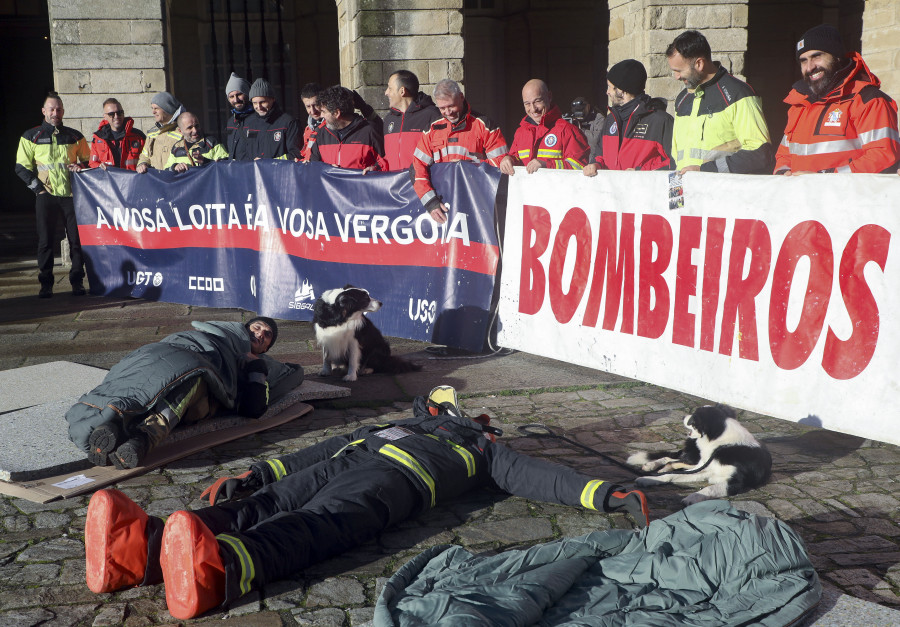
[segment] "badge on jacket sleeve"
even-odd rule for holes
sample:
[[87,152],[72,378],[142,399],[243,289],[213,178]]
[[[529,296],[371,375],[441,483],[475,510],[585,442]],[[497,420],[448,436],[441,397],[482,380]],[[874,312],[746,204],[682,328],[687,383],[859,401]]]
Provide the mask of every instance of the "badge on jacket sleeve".
[[546,135],[544,139],[544,143],[546,147],[552,147],[556,145],[558,141],[557,135],[551,133],[551,134]]

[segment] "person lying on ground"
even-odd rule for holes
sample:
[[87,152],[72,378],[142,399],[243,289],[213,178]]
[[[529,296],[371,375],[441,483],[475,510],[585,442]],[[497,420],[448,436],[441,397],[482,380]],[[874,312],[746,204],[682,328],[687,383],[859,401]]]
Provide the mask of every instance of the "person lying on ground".
[[70,440],[87,452],[89,461],[96,466],[105,466],[112,462],[117,468],[133,468],[142,464],[147,454],[162,442],[177,425],[194,423],[226,410],[246,417],[257,418],[264,414],[270,401],[299,385],[303,376],[303,368],[295,364],[282,363],[265,355],[277,339],[278,329],[274,319],[256,316],[245,324],[238,322],[193,322],[194,329],[173,334],[156,343],[146,345],[131,353],[111,369],[101,384],[85,395],[66,413]]
[[472,420],[458,409],[455,389],[439,385],[426,400],[421,396],[414,401],[413,418],[362,427],[349,434],[337,436],[291,454],[255,463],[240,477],[220,479],[207,490],[212,506],[191,512],[177,511],[166,519],[149,515],[120,491],[108,489],[95,493],[89,505],[85,530],[87,585],[98,594],[126,587],[164,582],[168,611],[179,620],[194,617],[218,606],[227,606],[246,593],[376,538],[383,530],[476,488],[492,487],[518,496],[605,512],[626,512],[642,527],[649,523],[649,512],[643,492],[623,490],[620,486],[576,472],[570,468],[521,454],[493,441],[503,432],[491,426],[486,414]]

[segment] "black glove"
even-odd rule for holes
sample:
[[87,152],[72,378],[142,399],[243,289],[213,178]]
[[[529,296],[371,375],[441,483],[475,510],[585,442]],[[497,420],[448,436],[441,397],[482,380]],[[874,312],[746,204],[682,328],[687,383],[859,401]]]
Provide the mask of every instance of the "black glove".
[[364,101],[357,91],[353,90],[352,92],[353,96],[353,102],[354,108],[360,111],[364,118],[369,119],[374,112],[374,108]]
[[210,505],[215,505],[221,501],[228,501],[241,498],[263,486],[259,476],[251,469],[242,474],[235,477],[223,477],[218,479],[201,494],[201,499],[208,495],[209,499]]

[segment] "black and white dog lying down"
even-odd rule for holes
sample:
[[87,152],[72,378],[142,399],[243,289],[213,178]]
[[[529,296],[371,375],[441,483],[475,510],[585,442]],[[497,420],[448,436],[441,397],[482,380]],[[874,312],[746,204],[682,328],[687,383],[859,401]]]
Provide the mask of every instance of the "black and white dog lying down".
[[734,495],[763,485],[770,479],[772,462],[770,452],[744,427],[737,421],[735,410],[726,405],[718,404],[714,406],[704,406],[684,418],[684,423],[690,432],[683,448],[676,452],[641,452],[631,455],[627,460],[627,464],[641,468],[645,472],[656,472],[660,474],[641,477],[636,480],[637,485],[646,486],[664,483],[688,484],[706,482],[710,484],[700,490],[685,497],[682,501],[686,506],[700,501]]
[[345,367],[347,371],[343,381],[356,381],[358,376],[376,372],[394,374],[419,370],[421,366],[392,355],[390,346],[376,326],[366,317],[365,313],[378,311],[383,303],[371,298],[367,290],[347,285],[343,287],[326,291],[315,301],[313,321],[317,342],[322,348],[323,364],[319,376],[329,376],[334,368]]

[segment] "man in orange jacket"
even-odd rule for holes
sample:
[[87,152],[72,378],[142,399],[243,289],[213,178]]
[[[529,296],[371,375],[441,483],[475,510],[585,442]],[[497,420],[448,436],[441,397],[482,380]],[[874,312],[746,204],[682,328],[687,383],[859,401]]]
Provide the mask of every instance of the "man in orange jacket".
[[796,45],[802,76],[784,101],[790,105],[784,137],[777,150],[775,174],[786,175],[819,172],[894,173],[900,161],[900,143],[896,102],[879,89],[880,81],[868,68],[860,55],[856,51],[847,55],[838,30],[829,25],[821,25],[808,30]]
[[469,161],[477,164],[485,161],[498,168],[500,161],[508,153],[506,142],[500,129],[487,118],[472,110],[458,84],[451,79],[443,79],[436,84],[433,94],[435,103],[442,117],[432,123],[422,135],[413,154],[414,188],[422,203],[435,221],[441,224],[446,223],[450,207],[437,193],[431,182],[430,167],[435,163],[461,161]]
[[525,85],[522,91],[523,103],[526,114],[515,133],[510,152],[500,163],[500,171],[510,176],[514,175],[514,165],[525,165],[529,174],[536,172],[540,168],[581,170],[587,162],[590,152],[590,148],[584,135],[578,127],[563,119],[558,107],[552,103],[552,93],[544,81],[537,79],[531,79]]

